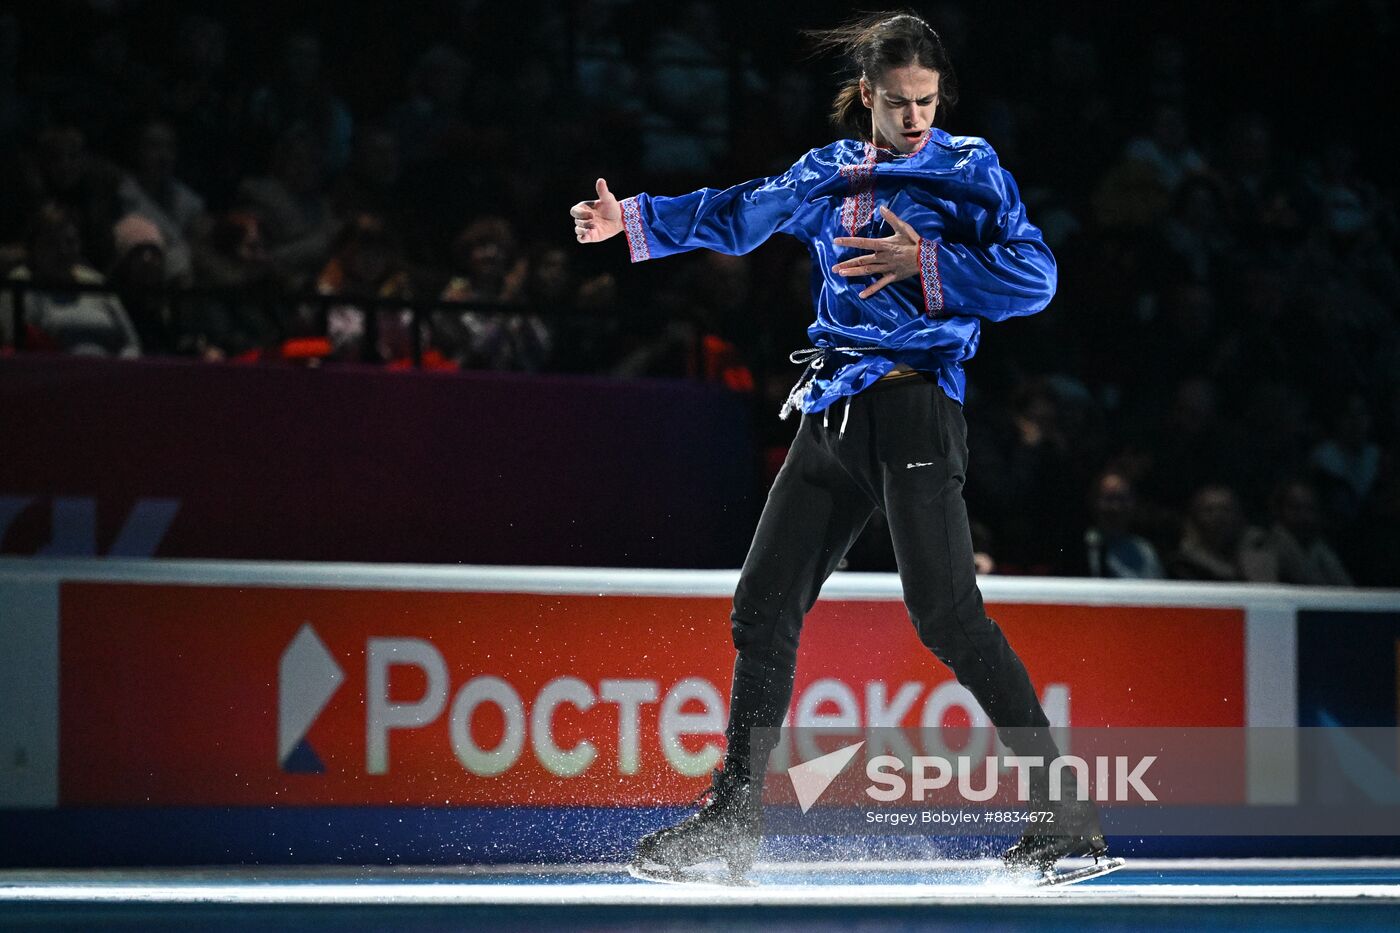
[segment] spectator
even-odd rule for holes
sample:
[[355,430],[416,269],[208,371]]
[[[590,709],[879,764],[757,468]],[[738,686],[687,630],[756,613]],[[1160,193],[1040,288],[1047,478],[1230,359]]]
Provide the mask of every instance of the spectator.
[[1358,393],[1349,393],[1342,398],[1332,413],[1329,436],[1312,450],[1310,461],[1325,489],[1326,512],[1337,527],[1347,528],[1356,520],[1377,479],[1381,460],[1381,448],[1371,439],[1372,419],[1366,400]]
[[230,210],[219,215],[212,224],[209,240],[209,250],[204,254],[201,266],[201,276],[205,283],[218,288],[256,288],[271,282],[274,272],[263,232],[263,222],[259,214],[246,210]]
[[1097,480],[1091,502],[1092,523],[1084,536],[1084,558],[1088,576],[1129,579],[1163,579],[1166,574],[1154,547],[1145,539],[1133,533],[1136,507],[1136,498],[1130,481],[1122,474],[1110,471],[1102,474]]
[[995,551],[995,540],[990,530],[983,524],[973,518],[970,522],[970,529],[974,551],[974,564],[976,573],[982,575],[998,573],[997,563],[993,555]]
[[1333,138],[1328,141],[1320,165],[1307,176],[1307,187],[1317,203],[1323,227],[1335,236],[1345,238],[1359,233],[1373,223],[1379,210],[1380,196],[1376,188],[1357,171],[1359,155],[1355,146],[1344,140]]
[[286,129],[274,148],[268,175],[246,179],[240,184],[238,193],[241,206],[260,216],[264,248],[281,281],[292,290],[301,290],[324,263],[338,225],[323,187],[317,137],[307,126],[299,124]]
[[[342,232],[337,249],[317,279],[318,294],[350,300],[327,303],[325,332],[331,343],[333,359],[344,361],[375,361],[404,363],[412,360],[412,309],[383,309],[368,313],[353,303],[353,299],[412,299],[412,287],[398,243],[378,216],[365,214],[352,219]],[[371,342],[368,331],[371,325],[377,333]]]
[[120,220],[114,227],[115,261],[109,275],[109,281],[137,331],[144,355],[173,354],[176,350],[179,339],[177,322],[173,320],[169,303],[163,291],[165,279],[164,241],[158,228],[149,219],[136,214],[130,214]]
[[1291,258],[1298,273],[1295,286],[1308,316],[1305,325],[1312,342],[1315,377],[1323,389],[1340,394],[1358,388],[1370,394],[1379,391],[1400,360],[1400,329],[1396,325],[1395,308],[1400,305],[1400,267],[1396,264],[1393,241],[1387,244],[1382,225],[1395,230],[1394,212],[1383,211],[1379,193],[1355,171],[1356,154],[1349,146],[1333,141],[1324,153],[1324,170],[1311,181],[1317,214],[1307,226],[1307,239]]
[[0,180],[5,189],[0,197],[0,240],[22,244],[27,234],[29,222],[42,205],[51,202],[61,205],[78,226],[84,256],[100,266],[108,265],[112,258],[112,226],[122,213],[117,191],[121,176],[116,166],[88,150],[83,132],[73,125],[55,125],[41,131],[31,153],[20,160],[17,170]]
[[1296,479],[1279,484],[1272,498],[1273,526],[1271,530],[1272,546],[1279,558],[1279,581],[1287,583],[1330,586],[1352,586],[1352,579],[1338,556],[1322,535],[1322,518],[1315,490],[1308,482]]
[[554,329],[554,354],[550,362],[552,368],[571,373],[600,373],[608,361],[609,349],[616,339],[615,319],[617,292],[615,277],[607,273],[580,282],[572,266],[574,251],[556,246],[547,246],[538,250],[530,262],[526,290],[527,301],[531,308],[558,316]]
[[453,244],[451,258],[453,274],[443,294],[445,300],[461,301],[478,300],[497,302],[516,302],[522,300],[528,275],[528,259],[519,253],[512,224],[502,217],[486,216],[472,222],[460,232]]
[[401,156],[398,141],[394,134],[385,128],[376,126],[362,126],[357,132],[351,160],[347,170],[337,182],[332,201],[337,216],[343,219],[363,212],[384,216],[392,228],[401,235],[408,233],[410,218],[404,210],[404,195],[401,189]]
[[196,247],[206,233],[208,220],[203,199],[174,175],[177,151],[175,131],[164,119],[155,118],[142,123],[138,128],[130,173],[121,181],[118,193],[125,211],[149,218],[159,229],[165,244],[167,282],[180,286],[190,285],[193,278],[193,258]]
[[748,306],[747,297],[750,287],[750,270],[748,258],[701,251],[690,258],[681,275],[657,297],[668,309],[660,315],[665,323],[643,332],[641,338],[634,341],[613,369],[614,375],[683,378],[695,378],[723,385],[732,391],[749,392],[755,389],[755,380],[739,345],[740,315]]
[[989,418],[977,411],[969,416],[980,423],[977,429],[969,432],[973,458],[980,464],[968,486],[969,508],[984,519],[996,537],[998,571],[1009,574],[1048,574],[1065,565],[1065,554],[1072,546],[1072,528],[1076,527],[1076,515],[1067,440],[1060,427],[1060,403],[1048,384],[1037,379],[1023,384],[1016,390],[1012,411],[1004,415],[996,413]]
[[1200,489],[1192,498],[1179,548],[1169,561],[1169,572],[1174,579],[1226,582],[1276,582],[1279,578],[1278,557],[1267,534],[1260,529],[1247,525],[1237,495],[1227,486],[1211,485]]
[[756,323],[750,311],[750,296],[752,292],[752,262],[749,257],[702,252],[691,269],[691,279],[685,290],[688,308],[686,315],[698,325],[700,333],[699,349],[700,357],[688,375],[699,376],[704,381],[718,383],[735,392],[752,392],[756,386],[743,347],[753,345],[756,336],[751,329]]
[[[115,296],[98,292],[65,290],[64,285],[103,285],[103,276],[83,260],[77,226],[60,205],[47,204],[36,213],[29,242],[30,265],[18,267],[9,274],[12,281],[33,282],[36,287],[24,293],[24,316],[19,326],[25,329],[25,342],[29,348],[60,351],[77,355],[136,357],[142,352],[139,337],[120,301]],[[0,295],[0,344],[13,345],[14,293],[8,289]]]
[[[508,310],[473,309],[439,314],[435,322],[440,336],[434,341],[449,355],[457,359],[464,368],[528,371],[539,371],[553,353],[554,339],[544,321],[535,314]],[[440,295],[443,301],[515,304],[523,301],[529,273],[529,261],[518,253],[512,226],[500,217],[482,217],[468,225],[453,243],[452,258],[454,274]]]
[[205,284],[229,290],[223,294],[201,294],[186,299],[182,323],[186,334],[185,349],[207,360],[241,359],[250,360],[276,341],[279,328],[265,299],[272,280],[272,267],[261,232],[261,223],[257,215],[246,211],[230,211],[218,216],[213,225],[203,267]]

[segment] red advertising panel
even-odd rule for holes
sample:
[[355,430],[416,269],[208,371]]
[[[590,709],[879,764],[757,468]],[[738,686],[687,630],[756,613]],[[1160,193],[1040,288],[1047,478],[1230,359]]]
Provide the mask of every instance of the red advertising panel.
[[[720,752],[733,654],[728,632],[729,599],[712,597],[549,595],[67,583],[61,589],[60,801],[64,805],[633,805],[682,802],[694,796]],[[1243,611],[1230,609],[1000,605],[991,609],[1028,666],[1053,722],[1078,726],[1239,726],[1245,724]],[[889,601],[821,602],[806,623],[792,716],[794,725],[820,725],[880,718],[892,725],[975,722],[981,713],[918,640],[901,604]]]

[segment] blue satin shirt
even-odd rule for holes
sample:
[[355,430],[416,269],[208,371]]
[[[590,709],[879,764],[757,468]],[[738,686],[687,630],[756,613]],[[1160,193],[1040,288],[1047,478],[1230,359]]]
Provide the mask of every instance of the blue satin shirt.
[[[746,254],[778,231],[801,239],[813,257],[812,293],[817,318],[807,331],[818,352],[805,355],[814,365],[792,401],[805,412],[820,412],[841,398],[858,393],[900,363],[935,375],[944,392],[961,404],[965,390],[964,364],[977,350],[982,322],[1035,313],[1046,307],[1056,290],[1056,264],[1038,229],[1028,221],[1014,181],[985,139],[951,136],[936,128],[908,155],[855,140],[841,140],[806,154],[783,175],[754,180],[722,190],[706,188],[674,198],[640,194],[620,202],[632,262],[703,248],[729,254]],[[867,251],[833,246],[833,239],[844,236],[879,237],[892,235],[877,209],[884,204],[920,234],[920,275],[889,284],[868,298],[858,297],[875,277],[843,277],[831,271],[832,265]]]

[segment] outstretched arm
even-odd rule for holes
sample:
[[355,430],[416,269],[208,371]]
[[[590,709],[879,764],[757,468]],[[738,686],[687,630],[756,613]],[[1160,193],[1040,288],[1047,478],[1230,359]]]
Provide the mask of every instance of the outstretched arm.
[[733,255],[747,253],[776,232],[793,232],[805,194],[832,171],[815,163],[810,152],[783,175],[753,180],[723,190],[706,188],[673,198],[640,194],[618,201],[607,189],[605,181],[598,179],[598,199],[580,202],[571,209],[577,240],[583,243],[598,242],[624,231],[633,262],[703,248]]

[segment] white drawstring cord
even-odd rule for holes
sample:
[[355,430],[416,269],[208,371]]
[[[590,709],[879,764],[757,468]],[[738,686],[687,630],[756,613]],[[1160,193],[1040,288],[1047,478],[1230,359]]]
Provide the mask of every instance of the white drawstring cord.
[[851,405],[851,396],[845,396],[845,408],[840,428],[838,434],[838,439],[843,439],[850,413]]
[[[800,407],[813,379],[825,364],[828,354],[833,352],[857,355],[869,352],[877,352],[879,348],[869,347],[814,347],[791,352],[789,359],[793,363],[807,367],[796,382],[780,410],[780,419],[785,420],[792,410]],[[823,425],[825,429],[827,423],[824,416]]]

